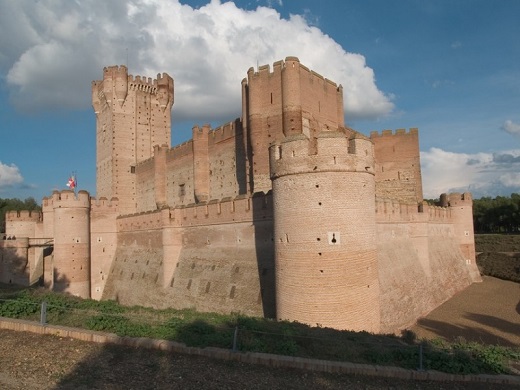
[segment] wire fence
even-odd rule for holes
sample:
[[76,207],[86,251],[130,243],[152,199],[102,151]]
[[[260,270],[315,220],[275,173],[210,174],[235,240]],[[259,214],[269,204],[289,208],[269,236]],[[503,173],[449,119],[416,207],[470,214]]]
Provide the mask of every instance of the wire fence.
[[71,305],[50,303],[45,300],[38,302],[21,299],[0,299],[0,316],[39,322],[42,326],[55,325],[115,333],[121,336],[154,338],[181,342],[189,346],[226,348],[236,352],[258,352],[325,360],[340,361],[355,363],[385,365],[420,370],[435,370],[458,373],[492,373],[503,372],[499,365],[494,367],[473,353],[464,350],[415,340],[412,335],[409,340],[396,337],[373,335],[367,333],[343,332],[326,328],[312,328],[298,323],[280,323],[244,317],[215,321],[210,318],[193,316],[187,312],[156,311],[145,308],[124,308],[112,303],[100,304],[102,307],[75,307]]

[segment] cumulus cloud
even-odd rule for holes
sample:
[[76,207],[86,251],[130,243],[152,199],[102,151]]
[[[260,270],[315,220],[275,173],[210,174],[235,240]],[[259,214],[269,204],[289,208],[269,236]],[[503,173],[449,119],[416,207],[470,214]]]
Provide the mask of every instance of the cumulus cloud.
[[0,161],[0,191],[6,188],[11,187],[17,184],[21,184],[23,182],[23,178],[20,172],[18,167],[13,164],[9,165],[4,164]]
[[516,150],[504,151],[497,153],[478,153],[474,154],[456,153],[432,147],[427,151],[421,152],[421,162],[424,191],[424,198],[438,198],[441,193],[472,191],[474,197],[503,195],[508,196],[513,192],[520,193],[520,149]]
[[306,15],[292,15],[286,20],[273,8],[261,7],[251,10],[240,9],[232,2],[212,1],[204,6],[195,9],[176,0],[115,0],[107,2],[56,0],[19,0],[10,2],[0,2],[0,22],[3,32],[0,37],[0,69],[5,73],[11,100],[18,109],[27,111],[63,108],[85,108],[90,106],[90,82],[101,78],[103,66],[127,63],[131,74],[153,77],[158,73],[167,72],[175,79],[175,96],[174,116],[181,119],[232,119],[240,113],[240,82],[251,66],[269,64],[289,56],[297,56],[303,64],[344,87],[344,101],[348,119],[373,118],[387,114],[394,109],[391,97],[378,89],[372,68],[368,67],[362,55],[348,52],[318,28],[310,24]]
[[520,137],[520,124],[512,122],[511,120],[508,120],[503,124],[502,129],[511,134]]

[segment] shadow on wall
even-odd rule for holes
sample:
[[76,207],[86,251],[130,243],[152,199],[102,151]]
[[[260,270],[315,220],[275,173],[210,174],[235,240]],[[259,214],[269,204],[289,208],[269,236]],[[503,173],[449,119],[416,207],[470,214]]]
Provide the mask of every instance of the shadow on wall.
[[52,291],[61,293],[63,292],[67,292],[67,290],[70,286],[71,280],[69,279],[64,275],[62,275],[54,269],[53,279],[54,281],[52,287]]
[[[255,234],[255,246],[259,280],[260,282],[260,297],[262,305],[264,318],[276,318],[276,300],[275,277],[275,263],[273,234],[272,199],[272,193],[268,191],[268,194],[260,193],[257,195],[253,195],[252,201],[253,213],[253,222]],[[267,217],[270,213],[271,217]]]
[[29,286],[30,271],[27,257],[20,256],[20,248],[15,237],[4,237],[6,238],[0,241],[0,283],[11,284],[22,286]]

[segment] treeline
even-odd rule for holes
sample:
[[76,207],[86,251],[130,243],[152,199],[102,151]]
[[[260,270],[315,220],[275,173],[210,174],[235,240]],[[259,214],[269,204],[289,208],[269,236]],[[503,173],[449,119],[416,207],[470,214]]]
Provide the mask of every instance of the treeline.
[[474,227],[475,233],[481,234],[492,233],[505,233],[509,234],[520,233],[520,194],[514,192],[510,197],[498,196],[496,198],[486,197],[473,200],[473,211]]
[[22,201],[22,200],[14,198],[10,199],[4,199],[0,198],[0,233],[5,233],[6,224],[5,223],[5,215],[7,211],[11,211],[16,210],[16,211],[25,210],[33,211],[34,210],[40,211],[42,209],[35,200],[34,198],[30,197]]

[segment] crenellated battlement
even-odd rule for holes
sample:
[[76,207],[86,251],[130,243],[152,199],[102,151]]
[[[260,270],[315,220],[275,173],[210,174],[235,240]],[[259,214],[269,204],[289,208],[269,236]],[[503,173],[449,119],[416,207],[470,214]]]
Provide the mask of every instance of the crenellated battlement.
[[261,220],[271,220],[273,217],[271,191],[266,194],[262,193],[256,193],[252,196],[241,195],[234,198],[229,197],[218,200],[213,200],[169,209],[169,222],[164,221],[162,217],[163,210],[156,210],[117,217],[118,231],[123,232],[128,231],[160,229],[166,225],[177,227],[186,227],[201,226],[232,223],[251,222],[256,219]]
[[71,190],[67,190],[57,191],[55,190],[50,197],[43,198],[42,207],[43,211],[55,208],[90,208],[91,200],[90,196],[88,192],[84,190],[80,190],[77,194]]
[[296,173],[337,172],[360,172],[374,175],[373,145],[369,139],[356,132],[347,135],[342,131],[325,131],[318,134],[314,140],[310,140],[303,134],[299,134],[288,137],[282,142],[278,144],[272,144],[269,149],[270,153],[271,180],[281,175],[288,175]]
[[121,106],[125,100],[129,91],[138,91],[148,93],[152,95],[157,95],[162,107],[167,107],[173,104],[173,79],[166,73],[158,74],[156,80],[149,77],[128,75],[128,70],[126,66],[123,65],[119,66],[113,66],[105,67],[103,71],[103,80],[92,81],[92,102],[95,112],[99,113],[103,107],[107,105],[112,101],[114,95]]
[[248,69],[248,77],[250,81],[257,81],[266,78],[270,78],[275,75],[279,74],[289,67],[300,69],[301,77],[313,81],[320,82],[329,86],[337,90],[342,87],[338,85],[338,84],[331,80],[326,78],[319,73],[306,67],[305,65],[301,64],[298,57],[289,56],[284,59],[273,63],[273,71],[271,72],[270,64],[260,65],[257,71],[252,67]]
[[122,77],[126,78],[128,74],[128,68],[124,65],[114,65],[112,66],[108,66],[103,68],[104,77]]
[[117,217],[117,221],[118,231],[121,232],[137,231],[146,230],[156,230],[162,228],[164,225],[162,221],[162,211],[158,210],[153,210],[155,211],[151,211]]
[[41,212],[36,210],[32,211],[24,210],[14,210],[12,211],[7,211],[5,215],[6,222],[7,221],[30,222],[41,222],[43,217]]
[[174,159],[190,155],[193,153],[193,140],[188,140],[171,148],[167,151],[168,159]]
[[448,223],[452,222],[452,213],[449,207],[438,206],[429,204],[425,201],[420,204],[404,203],[391,199],[384,199],[376,198],[376,216],[377,222],[400,222],[404,223],[413,222],[437,222]]
[[446,196],[448,204],[448,206],[452,207],[463,206],[472,206],[473,202],[471,193],[467,192],[463,193],[458,193],[442,194],[441,197],[441,203],[443,202],[442,199],[445,195]]
[[382,130],[380,134],[378,131],[371,131],[370,134],[370,138],[384,137],[395,136],[416,135],[418,135],[418,128],[411,128],[407,131],[406,129],[402,128],[400,129],[396,129],[395,132],[392,130]]
[[272,195],[270,191],[267,193],[256,193],[251,196],[241,195],[233,198],[228,197],[218,200],[215,199],[207,202],[178,207],[174,209],[170,209],[170,216],[172,225],[183,227],[215,224],[230,223],[250,222],[254,220],[269,220],[273,218]]
[[111,212],[117,210],[118,204],[118,198],[112,197],[114,198],[108,199],[106,197],[102,197],[98,199],[94,197],[91,197],[91,201],[90,206],[92,211],[95,212],[101,212],[104,210]]
[[218,143],[235,137],[236,135],[236,128],[235,123],[236,122],[232,121],[218,127],[210,131],[208,135],[209,135],[208,139],[210,146]]

